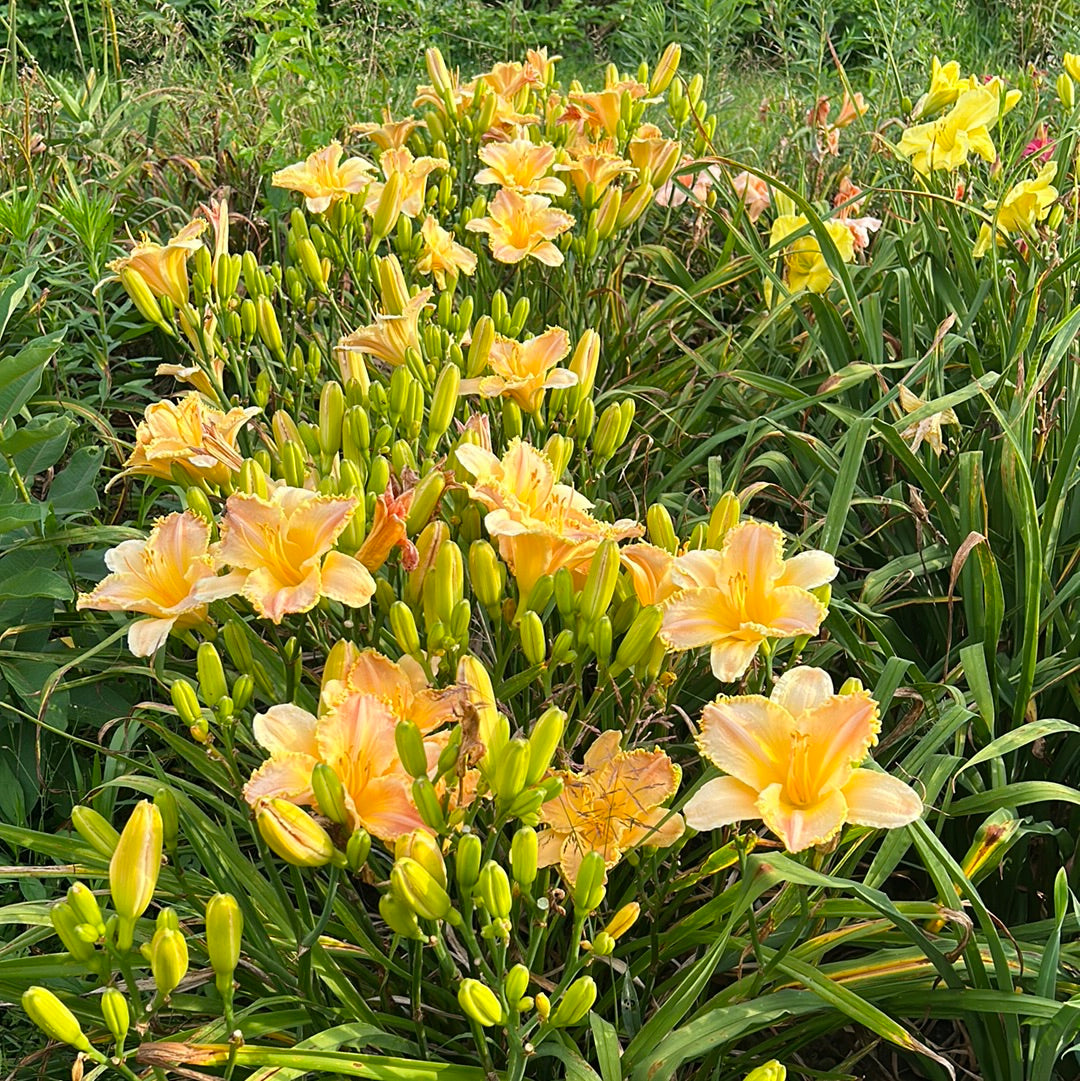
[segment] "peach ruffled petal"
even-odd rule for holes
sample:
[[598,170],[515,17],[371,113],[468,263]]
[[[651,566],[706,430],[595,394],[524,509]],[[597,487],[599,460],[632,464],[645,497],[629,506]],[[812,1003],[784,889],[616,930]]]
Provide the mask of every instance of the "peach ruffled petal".
[[917,793],[907,784],[888,774],[868,769],[856,769],[843,789],[843,795],[847,805],[847,820],[853,823],[866,826],[889,829],[901,827],[915,821],[922,814],[923,804]]
[[779,705],[762,696],[721,697],[705,706],[702,717],[702,726],[697,742],[700,753],[726,773],[758,792],[776,782],[782,782],[786,774],[794,727],[793,717]]
[[757,791],[731,775],[709,780],[692,796],[683,809],[686,825],[696,830],[703,831],[715,829],[738,822],[758,819],[760,815],[757,806]]
[[813,846],[827,843],[842,829],[847,814],[847,805],[843,794],[838,790],[828,791],[815,803],[804,806],[796,806],[784,798],[782,784],[773,784],[760,793],[757,800],[758,812],[765,824],[784,844],[789,852],[798,852]]

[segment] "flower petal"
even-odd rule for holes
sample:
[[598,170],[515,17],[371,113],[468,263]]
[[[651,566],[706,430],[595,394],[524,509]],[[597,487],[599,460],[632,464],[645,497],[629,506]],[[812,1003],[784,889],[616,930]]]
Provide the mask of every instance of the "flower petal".
[[311,568],[304,580],[296,585],[282,582],[276,578],[270,568],[260,567],[247,575],[242,590],[243,596],[250,601],[258,614],[278,625],[286,614],[305,613],[318,604],[320,580],[318,566]]
[[730,775],[709,780],[692,796],[683,809],[686,825],[698,831],[710,830],[737,822],[757,819],[761,816],[756,805],[757,791]]
[[337,551],[331,551],[326,555],[321,568],[321,593],[350,607],[358,608],[366,606],[375,592],[375,582],[367,568],[358,559]]
[[806,666],[797,666],[784,673],[777,681],[770,695],[770,700],[780,706],[793,716],[823,704],[835,694],[832,678],[822,669]]
[[317,759],[305,754],[290,753],[273,756],[251,775],[243,791],[244,797],[250,806],[254,806],[261,800],[280,797],[302,805],[314,805],[315,800],[311,787],[312,771],[318,763]]
[[409,796],[405,781],[399,776],[375,777],[366,784],[358,798],[354,796],[357,814],[363,827],[374,836],[384,841],[393,841],[405,833],[425,826]]
[[773,784],[760,793],[757,802],[758,811],[765,824],[784,844],[788,851],[795,852],[830,841],[842,828],[847,814],[847,804],[842,793],[836,789],[827,793],[818,802],[805,806],[794,806],[783,797],[783,784]]
[[318,756],[315,738],[317,719],[313,714],[293,704],[274,705],[264,713],[257,714],[253,721],[253,733],[257,742],[273,756],[295,753],[305,754],[314,758]]
[[135,657],[147,657],[156,652],[165,642],[176,621],[176,618],[151,618],[134,621],[129,628],[127,638],[128,648]]
[[868,692],[861,691],[853,694],[836,695],[796,717],[796,725],[808,738],[807,755],[813,774],[812,787],[820,792],[845,786],[853,768],[861,763],[876,740],[880,727],[877,704]]
[[711,667],[714,676],[722,682],[734,682],[742,678],[752,662],[765,636],[761,635],[750,639],[727,638],[713,644],[710,655]]
[[[671,649],[686,650],[701,647],[737,630],[739,624],[729,619],[728,605],[723,603],[723,597],[719,590],[712,588],[691,588],[682,590],[667,600],[663,607],[664,615],[661,634]],[[678,560],[672,574],[678,579]]]
[[817,550],[809,550],[784,561],[783,571],[776,585],[785,586],[796,586],[806,589],[813,589],[832,581],[837,575],[839,569],[833,557],[828,553]]
[[803,634],[816,634],[829,611],[826,606],[805,589],[793,586],[781,586],[771,590],[768,596],[767,607],[757,618],[779,636],[792,637]]
[[782,783],[786,778],[795,722],[790,714],[775,702],[758,695],[719,698],[704,707],[701,730],[696,742],[701,754],[723,770],[757,792],[775,783]]
[[868,769],[856,769],[842,791],[848,807],[847,817],[850,822],[871,827],[891,829],[906,825],[916,820],[922,814],[923,804],[917,793],[909,785],[886,773]]

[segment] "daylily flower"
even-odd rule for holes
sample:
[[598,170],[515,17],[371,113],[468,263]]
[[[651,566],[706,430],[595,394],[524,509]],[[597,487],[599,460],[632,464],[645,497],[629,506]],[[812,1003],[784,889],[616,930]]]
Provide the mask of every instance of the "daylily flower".
[[105,564],[110,572],[91,592],[79,594],[76,607],[80,610],[129,611],[152,617],[131,623],[127,637],[128,647],[136,657],[150,656],[164,643],[170,632],[196,626],[206,620],[207,605],[196,593],[196,584],[215,575],[209,552],[210,530],[208,523],[190,511],[171,514],[156,521],[147,540],[126,540],[105,553]]
[[423,247],[415,269],[422,274],[432,274],[439,288],[445,289],[447,272],[454,275],[460,273],[471,276],[476,269],[477,257],[472,251],[454,240],[453,234],[441,226],[435,218],[428,214],[421,228]]
[[631,163],[642,175],[647,169],[649,176],[649,182],[655,187],[660,187],[669,179],[679,160],[681,145],[679,141],[663,137],[661,130],[653,124],[643,124],[635,132],[628,145],[627,152]]
[[355,558],[331,549],[356,510],[357,499],[325,497],[309,490],[280,485],[272,489],[267,500],[252,494],[235,493],[229,497],[221,527],[221,540],[211,551],[217,568],[232,566],[230,574],[201,583],[200,599],[211,600],[242,594],[261,616],[277,624],[288,614],[308,612],[324,596],[354,608],[367,605],[376,586],[367,568]]
[[790,670],[777,681],[769,698],[758,695],[719,698],[705,707],[698,743],[700,753],[727,774],[709,781],[697,791],[684,808],[687,825],[705,831],[736,822],[761,819],[792,853],[826,843],[836,836],[846,822],[888,830],[909,824],[922,814],[922,801],[911,787],[888,774],[859,767],[874,744],[880,727],[877,702],[861,688],[836,695],[830,676],[822,669],[800,666]]
[[679,591],[665,602],[662,636],[672,650],[682,651],[710,645],[712,670],[717,679],[731,683],[742,677],[765,640],[817,634],[828,608],[809,591],[830,582],[839,571],[831,554],[812,549],[787,560],[783,559],[784,535],[777,526],[747,519],[726,532],[720,550],[693,550],[675,559],[671,576]]
[[192,391],[176,402],[165,400],[149,405],[137,427],[135,448],[125,464],[123,475],[132,473],[152,476],[168,480],[172,478],[174,466],[178,467],[194,481],[204,480],[213,485],[224,485],[244,463],[236,444],[238,432],[260,410],[256,407],[232,409],[224,413],[205,404],[200,394]]
[[477,81],[482,82],[498,95],[506,99],[513,99],[519,91],[538,82],[538,75],[534,68],[517,61],[496,63],[490,71],[477,76]]
[[169,297],[178,307],[188,302],[189,284],[186,264],[191,255],[202,246],[201,235],[208,225],[205,220],[197,219],[188,223],[164,245],[154,242],[145,233],[128,255],[108,263],[106,267],[118,274],[124,270],[135,271],[140,275],[155,297]]
[[561,793],[541,806],[540,819],[548,828],[540,832],[538,866],[543,867],[557,863],[565,880],[574,884],[584,856],[593,850],[601,855],[607,868],[613,867],[624,853],[640,845],[661,848],[670,846],[681,837],[685,827],[682,816],[662,806],[678,789],[681,772],[661,749],[620,751],[620,732],[602,732],[585,754],[582,772],[562,771],[554,773],[564,781]]
[[732,178],[732,186],[745,205],[747,218],[754,224],[769,207],[771,202],[769,184],[761,178],[744,170]]
[[832,127],[843,129],[865,114],[869,107],[861,93],[856,93],[852,99],[845,91],[837,118],[833,123]]
[[543,334],[520,342],[497,335],[489,353],[488,366],[494,374],[480,378],[461,381],[462,393],[480,393],[484,398],[507,397],[514,401],[527,413],[535,413],[541,406],[546,389],[574,386],[578,377],[571,371],[554,367],[570,352],[569,336],[561,327],[551,327]]
[[487,167],[476,174],[474,179],[477,184],[496,184],[522,194],[538,194],[560,196],[567,190],[563,181],[549,174],[556,157],[555,147],[548,143],[535,144],[528,140],[519,138],[506,142],[489,144],[480,148],[477,155]]
[[[432,172],[448,169],[449,164],[446,159],[427,156],[416,158],[405,146],[384,151],[379,159],[379,165],[386,179],[396,172],[404,178],[400,212],[411,218],[416,217],[424,211],[427,179]],[[373,215],[382,197],[383,183],[372,183],[365,201],[365,210]]]
[[635,172],[632,163],[615,153],[613,143],[607,141],[580,149],[569,162],[561,163],[555,166],[555,170],[569,172],[579,196],[584,200],[588,186],[592,185],[595,199],[599,199],[612,181],[623,174]]
[[274,173],[271,180],[273,186],[299,192],[304,195],[307,209],[313,213],[323,213],[333,202],[352,194],[357,194],[365,190],[372,181],[373,166],[363,158],[351,157],[342,162],[343,150],[340,142],[334,141],[330,145],[311,154],[302,162],[294,164]]
[[394,368],[405,364],[408,349],[420,350],[419,329],[419,315],[434,293],[431,289],[423,289],[408,301],[403,312],[396,315],[377,313],[375,323],[359,329],[339,340],[338,350],[372,355]]
[[546,454],[515,438],[501,459],[488,450],[467,443],[455,451],[459,464],[476,478],[473,484],[466,485],[471,497],[489,509],[484,522],[489,534],[498,539],[500,554],[514,574],[524,595],[540,577],[567,566],[579,584],[583,582],[592,558],[601,539],[621,540],[642,535],[642,526],[630,520],[603,523],[591,515],[592,503],[570,486],[556,483],[553,466]]
[[[925,418],[905,428],[901,433],[901,437],[909,442],[913,453],[917,452],[924,441],[930,446],[935,456],[939,457],[945,448],[942,430],[943,425],[960,426],[956,413],[950,408]],[[926,405],[925,401],[914,394],[902,383],[899,388],[899,402],[905,413],[913,413]]]
[[535,85],[545,86],[553,79],[555,63],[563,58],[559,55],[548,57],[546,46],[538,49],[529,49],[526,54],[528,67],[532,69],[533,76],[530,81]]
[[975,153],[989,162],[994,162],[996,152],[988,130],[999,116],[1000,96],[982,87],[966,91],[957,98],[955,106],[939,120],[910,127],[904,131],[897,149],[899,154],[909,159],[916,172],[925,174],[937,170],[953,171],[966,163],[969,153]]
[[571,91],[569,97],[570,107],[576,107],[586,126],[596,134],[601,132],[608,137],[614,137],[617,133],[621,112],[622,89],[609,88],[598,92]]
[[224,374],[224,360],[215,355],[210,361],[211,373],[198,364],[189,365],[165,363],[159,364],[155,370],[155,376],[171,376],[181,382],[188,383],[205,397],[212,400],[218,398],[220,393],[217,388],[221,387]]
[[372,141],[377,148],[384,151],[403,147],[414,130],[425,125],[425,121],[410,117],[396,121],[392,120],[392,115],[388,107],[383,108],[383,123],[358,123],[350,126],[350,132]]
[[255,808],[267,799],[282,798],[302,806],[317,806],[311,785],[312,770],[321,763],[330,766],[341,781],[350,828],[362,827],[385,843],[424,825],[410,795],[411,778],[406,774],[396,751],[395,728],[400,719],[388,703],[369,693],[350,694],[318,717],[292,704],[276,705],[253,719],[254,738],[271,754],[268,760],[254,772],[243,790],[246,801]]
[[636,597],[642,606],[661,604],[677,591],[672,573],[676,557],[663,548],[643,542],[637,542],[620,549],[621,564],[629,571]]
[[[788,289],[793,293],[803,289],[816,293],[825,293],[833,281],[832,272],[825,260],[816,234],[809,232],[785,246],[784,253]],[[851,231],[842,221],[832,220],[823,223],[843,262],[851,262],[854,257],[854,239]],[[770,237],[770,245],[775,245],[791,234],[808,225],[808,220],[805,215],[784,214],[779,216],[773,225]]]
[[1074,79],[1080,81],[1080,54],[1065,53],[1063,56],[1063,65],[1067,74]]
[[413,488],[395,497],[389,485],[387,491],[376,498],[374,520],[362,545],[356,553],[356,558],[373,573],[383,565],[394,547],[402,548],[402,562],[404,569],[409,570],[416,566],[417,555],[415,547],[407,538],[405,523],[413,497]]
[[1023,153],[1024,157],[1038,156],[1039,160],[1044,163],[1049,162],[1053,155],[1057,143],[1049,138],[1048,131],[1045,123],[1039,123],[1034,137],[1026,146]]
[[444,726],[456,723],[460,718],[460,711],[467,690],[458,684],[445,689],[431,688],[417,660],[405,655],[397,663],[372,649],[358,650],[352,643],[342,640],[335,645],[327,659],[320,696],[320,712],[324,712],[351,696],[362,694],[374,696],[388,705],[397,720],[409,719],[415,723],[423,735],[427,735]]
[[[657,192],[656,201],[659,206],[677,208],[689,199],[700,205],[705,205],[709,191],[714,183],[722,179],[722,174],[718,166],[710,165],[695,173],[685,173],[668,179]],[[679,167],[693,164],[693,160],[685,157]],[[688,194],[685,189],[690,189]]]
[[932,62],[930,89],[916,104],[913,114],[916,118],[939,111],[955,102],[960,92],[960,64],[955,60],[943,65],[935,55]]
[[[1056,176],[1057,164],[1052,161],[1043,166],[1036,177],[1022,181],[1011,187],[999,204],[995,200],[985,203],[987,211],[997,208],[994,234],[999,244],[1004,243],[1004,237],[1011,233],[1019,233],[1029,236],[1036,234],[1038,224],[1046,219],[1054,202],[1058,196],[1058,191],[1051,183]],[[991,225],[983,222],[972,254],[977,258],[986,254],[992,242]]]
[[530,256],[549,266],[560,266],[563,262],[563,252],[551,241],[574,226],[574,218],[566,212],[551,207],[550,200],[540,195],[524,195],[502,188],[488,205],[488,216],[470,220],[466,227],[469,231],[486,233],[492,256],[500,262],[511,264],[517,263]]

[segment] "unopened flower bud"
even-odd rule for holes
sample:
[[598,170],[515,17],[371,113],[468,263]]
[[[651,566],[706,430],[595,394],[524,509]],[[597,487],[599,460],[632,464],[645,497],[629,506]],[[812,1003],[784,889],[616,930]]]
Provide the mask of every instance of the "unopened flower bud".
[[505,1014],[501,1004],[492,990],[479,980],[469,978],[462,981],[458,991],[458,1000],[465,1014],[482,1026],[489,1027],[503,1023]]
[[111,857],[119,841],[120,835],[104,817],[90,807],[79,805],[72,807],[71,818],[73,827],[80,837],[103,856]]
[[397,601],[392,605],[389,615],[389,622],[398,645],[405,654],[416,655],[420,653],[421,647],[419,636],[413,614],[408,605],[401,601]]
[[74,959],[83,963],[90,961],[96,952],[92,943],[87,941],[79,932],[79,928],[87,925],[82,922],[70,904],[65,900],[50,906],[49,918],[55,932],[61,943]]
[[628,931],[637,920],[640,914],[640,904],[636,902],[630,902],[619,909],[605,927],[604,931],[616,940]]
[[491,316],[482,316],[472,330],[472,338],[466,361],[466,375],[471,378],[478,376],[487,366],[489,355],[496,336],[496,330],[494,322]]
[[1058,77],[1056,81],[1056,88],[1058,97],[1065,111],[1070,113],[1074,109],[1076,100],[1075,93],[1075,85],[1073,80],[1067,72],[1063,72]]
[[547,649],[542,621],[535,611],[527,611],[521,614],[519,625],[519,633],[522,651],[527,662],[531,665],[542,665],[546,657]]
[[616,665],[621,668],[632,668],[650,648],[661,628],[663,621],[663,611],[658,605],[651,605],[641,608],[619,645],[616,655]]
[[546,1022],[550,1015],[551,1010],[549,997],[544,992],[539,992],[535,997],[535,1006],[541,1022]]
[[499,605],[503,597],[504,583],[502,579],[501,565],[492,545],[487,540],[475,540],[469,548],[469,573],[472,589],[483,606],[490,611]]
[[442,888],[447,888],[447,877],[445,863],[439,841],[426,829],[417,829],[399,837],[395,843],[394,854],[397,859],[408,857],[421,864]]
[[[536,879],[538,858],[538,837],[536,831],[528,826],[523,826],[515,832],[511,844],[511,871],[514,881],[527,890]],[[510,996],[511,1002],[521,996]]]
[[332,841],[324,829],[301,808],[281,798],[274,798],[263,803],[256,817],[259,832],[272,851],[288,863],[301,867],[319,867],[331,862],[336,855]]
[[229,693],[220,656],[212,643],[204,642],[199,647],[197,653],[197,669],[199,681],[199,692],[202,699],[212,707],[216,706],[219,700]]
[[233,975],[240,956],[243,927],[243,915],[235,898],[229,894],[216,894],[207,902],[205,918],[207,950],[211,967],[215,974],[215,984],[223,997],[231,987]]
[[617,542],[609,539],[601,542],[593,555],[580,600],[580,611],[586,622],[590,624],[598,620],[607,610],[613,596],[620,568],[620,557]]
[[481,869],[476,889],[477,896],[493,919],[508,919],[511,911],[512,897],[510,882],[505,870],[493,860],[489,860]]
[[678,70],[681,57],[681,46],[677,43],[670,43],[665,49],[649,83],[649,95],[654,96],[663,94],[671,84]]
[[739,521],[741,510],[738,498],[733,492],[727,491],[720,497],[710,516],[706,534],[706,546],[711,549],[719,549],[726,535]]
[[743,1081],[786,1081],[787,1074],[786,1067],[775,1059],[765,1064],[756,1068],[746,1075]]
[[482,843],[477,835],[471,833],[462,835],[458,840],[454,855],[455,880],[460,895],[467,896],[473,892],[479,877],[483,848]]
[[414,779],[411,790],[413,800],[423,821],[428,828],[438,833],[444,832],[446,828],[445,815],[440,801],[433,784],[427,776]]
[[513,800],[524,788],[529,766],[530,749],[527,741],[518,737],[507,743],[497,754],[492,756],[493,767],[490,782],[493,793],[502,801],[508,802]]
[[344,788],[340,778],[333,768],[325,763],[318,763],[312,770],[311,786],[319,812],[336,824],[345,824],[350,817],[346,806]]
[[120,951],[131,949],[135,922],[145,911],[153,896],[161,866],[163,843],[163,824],[159,809],[151,802],[143,800],[135,806],[123,830],[110,862],[109,881],[114,910],[119,917],[117,943]]
[[574,981],[562,995],[550,1019],[553,1027],[562,1028],[572,1026],[582,1021],[592,1007],[597,997],[597,986],[592,977],[584,976]]
[[589,851],[582,860],[572,891],[572,899],[580,918],[596,909],[602,901],[605,893],[604,883],[606,872],[603,857],[597,851]]
[[118,989],[114,987],[107,987],[101,995],[101,1010],[106,1026],[113,1037],[118,1049],[122,1048],[130,1027],[130,1008],[126,996]]
[[529,749],[529,764],[525,779],[525,786],[531,786],[539,782],[550,767],[555,752],[562,738],[565,729],[567,714],[556,707],[549,707],[537,721],[528,737]]
[[152,974],[158,991],[162,998],[168,998],[179,985],[187,972],[189,960],[186,940],[182,932],[169,928],[161,928],[155,932],[150,945],[150,962]]
[[348,867],[354,874],[359,872],[366,862],[371,851],[371,838],[367,831],[362,828],[357,828],[350,836],[346,845],[346,863]]
[[105,934],[105,925],[97,899],[93,891],[82,882],[75,882],[68,890],[66,899],[80,922],[93,928],[99,937]]
[[393,933],[407,939],[422,941],[426,937],[420,929],[416,916],[412,911],[388,892],[379,899],[379,914]]
[[396,899],[421,918],[432,921],[440,921],[448,916],[451,906],[450,899],[445,890],[419,862],[409,857],[404,857],[396,860],[390,875],[391,889]]
[[458,401],[461,371],[454,363],[447,363],[441,371],[433,392],[428,419],[428,446],[429,452],[433,450],[439,437],[443,435],[449,427]]
[[23,993],[21,1000],[23,1008],[33,1023],[50,1038],[69,1045],[85,1053],[90,1051],[91,1046],[75,1016],[52,991],[40,986],[32,986]]
[[525,995],[531,977],[528,969],[523,963],[514,965],[506,974],[503,985],[506,1000],[512,1004],[516,1004]]

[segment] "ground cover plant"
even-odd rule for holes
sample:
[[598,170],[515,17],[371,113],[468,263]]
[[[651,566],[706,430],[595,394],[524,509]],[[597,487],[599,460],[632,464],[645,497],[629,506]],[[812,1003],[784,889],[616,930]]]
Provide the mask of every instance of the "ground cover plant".
[[[752,156],[712,109],[710,87],[671,44],[650,63],[566,76],[551,49],[464,71],[433,48],[405,104],[326,122],[325,138],[216,163],[233,185],[209,190],[199,164],[151,162],[98,189],[99,156],[75,150],[99,125],[130,133],[165,97],[112,95],[97,75],[46,118],[27,81],[3,224],[10,237],[0,298],[4,569],[1,667],[14,736],[5,749],[0,840],[11,854],[0,961],[5,1065],[20,1076],[547,1078],[985,1077],[1034,1080],[1075,1074],[1077,910],[1071,884],[1076,827],[1077,509],[1076,55],[1015,78],[939,58],[917,76],[898,69],[892,112],[841,64],[829,92],[775,102],[757,121],[785,133]],[[54,198],[59,240],[36,226],[43,192]],[[288,31],[294,69],[314,40]]]

